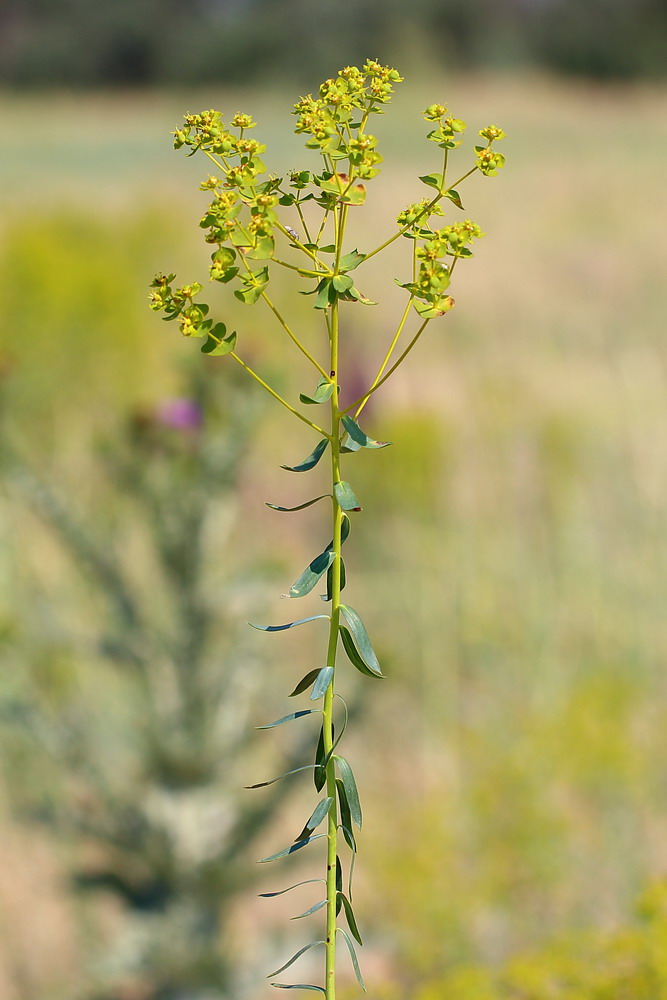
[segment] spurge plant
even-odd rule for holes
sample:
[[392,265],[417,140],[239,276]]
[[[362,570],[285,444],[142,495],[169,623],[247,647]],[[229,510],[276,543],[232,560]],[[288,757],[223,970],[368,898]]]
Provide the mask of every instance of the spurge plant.
[[[175,275],[158,275],[152,283],[152,308],[179,322],[183,335],[203,339],[203,354],[229,357],[284,408],[313,431],[318,438],[311,453],[299,463],[282,467],[294,473],[308,473],[329,452],[331,475],[330,492],[290,507],[268,504],[276,511],[296,512],[325,499],[331,503],[331,538],[289,588],[290,599],[308,595],[323,577],[328,612],[277,625],[254,627],[275,633],[321,619],[328,621],[328,641],[322,665],[305,673],[289,696],[307,695],[312,706],[290,713],[262,728],[270,728],[312,715],[321,722],[314,761],[287,773],[311,771],[319,799],[293,844],[261,861],[276,861],[322,840],[326,841],[326,875],[309,881],[326,883],[326,895],[301,916],[326,910],[325,936],[306,944],[268,978],[280,975],[310,949],[324,947],[324,985],[272,983],[275,987],[319,992],[334,1000],[336,987],[336,947],[339,937],[346,943],[360,987],[364,988],[354,943],[362,942],[352,906],[351,881],[362,812],[352,765],[338,751],[347,724],[347,707],[335,689],[339,644],[352,666],[369,679],[382,678],[382,671],[360,614],[340,599],[347,579],[341,551],[361,504],[342,471],[342,462],[356,453],[385,447],[390,442],[374,440],[358,422],[365,405],[407,358],[431,322],[444,316],[455,304],[448,290],[458,261],[473,257],[472,243],[484,234],[470,219],[435,227],[433,219],[463,209],[458,186],[473,174],[495,175],[505,162],[495,145],[505,134],[495,124],[482,129],[472,164],[453,183],[449,181],[449,160],[467,126],[440,104],[432,104],[422,113],[430,129],[427,138],[441,150],[441,170],[420,177],[432,194],[398,212],[394,231],[375,249],[347,248],[345,240],[349,214],[365,204],[367,183],[377,176],[382,160],[375,137],[367,129],[373,116],[382,113],[401,77],[397,71],[369,59],[361,69],[350,65],[322,84],[317,97],[307,95],[295,104],[296,132],[306,137],[306,148],[320,156],[320,171],[295,170],[285,177],[267,175],[262,156],[266,147],[250,135],[256,124],[248,114],[236,113],[227,126],[220,111],[186,115],[183,126],[175,131],[175,147],[205,156],[216,169],[200,186],[213,199],[200,223],[212,248],[210,279],[233,288],[235,297],[249,306],[261,301],[319,377],[314,389],[300,394],[301,409],[288,402],[238,353],[237,332],[229,330],[200,299],[201,283],[175,286]],[[401,238],[407,242],[407,273],[397,282],[406,292],[405,306],[373,379],[358,398],[342,408],[340,370],[350,370],[354,351],[341,322],[347,309],[359,310],[374,305],[357,287],[357,269]],[[293,329],[273,302],[268,289],[276,274],[303,282],[302,294],[311,295],[317,321],[306,337]],[[351,853],[347,866],[341,856],[342,840]],[[307,414],[328,409],[329,421]],[[249,786],[258,789],[288,775]],[[334,706],[342,714],[334,729]]]

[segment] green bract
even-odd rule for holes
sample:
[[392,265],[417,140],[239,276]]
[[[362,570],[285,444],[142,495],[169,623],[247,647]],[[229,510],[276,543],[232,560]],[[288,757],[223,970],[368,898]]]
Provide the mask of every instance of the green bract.
[[[484,235],[475,221],[454,219],[435,229],[430,220],[463,210],[458,186],[473,174],[495,175],[505,162],[493,145],[505,135],[495,124],[478,132],[487,144],[475,146],[472,165],[450,182],[450,160],[467,126],[443,104],[430,104],[422,115],[431,127],[426,137],[440,150],[433,171],[418,178],[430,189],[428,198],[390,210],[399,228],[377,247],[349,247],[344,243],[349,212],[360,210],[366,199],[366,184],[378,177],[383,160],[376,137],[367,130],[371,115],[382,113],[401,77],[396,70],[369,59],[362,67],[348,66],[295,104],[296,132],[304,136],[306,148],[320,157],[320,169],[293,170],[285,178],[266,174],[262,142],[246,134],[255,124],[248,114],[235,113],[226,125],[221,112],[212,110],[186,115],[183,126],[174,132],[174,145],[207,158],[215,169],[199,186],[212,199],[201,220],[206,242],[213,246],[209,279],[230,286],[235,297],[247,305],[261,304],[314,369],[318,379],[299,394],[300,410],[281,395],[237,353],[237,334],[209,316],[209,306],[198,299],[203,287],[197,282],[174,289],[175,275],[158,275],[152,283],[151,308],[163,312],[166,320],[178,319],[183,335],[205,339],[201,351],[212,356],[227,355],[289,412],[317,434],[311,453],[297,464],[281,466],[291,472],[308,473],[327,455],[330,462],[330,492],[307,501],[269,507],[280,512],[297,512],[325,498],[331,501],[331,540],[321,539],[315,555],[295,580],[286,596],[303,599],[320,587],[329,611],[279,625],[254,627],[276,633],[323,618],[329,623],[326,654],[297,682],[290,695],[322,702],[322,708],[291,712],[260,728],[272,728],[308,716],[321,719],[314,761],[287,774],[311,772],[319,798],[294,843],[261,860],[268,863],[292,855],[319,840],[326,841],[326,900],[317,901],[298,917],[308,918],[326,907],[326,938],[304,946],[272,975],[280,974],[313,947],[324,945],[324,986],[272,982],[276,988],[318,991],[335,1000],[337,934],[344,938],[357,980],[364,987],[352,939],[336,921],[342,912],[351,935],[362,944],[351,902],[351,877],[357,845],[353,827],[361,828],[361,807],[356,780],[348,760],[334,752],[346,729],[347,709],[334,735],[338,651],[342,647],[350,666],[369,679],[385,676],[360,613],[340,600],[347,579],[341,549],[362,506],[341,468],[344,457],[365,450],[378,450],[390,443],[371,438],[357,421],[367,402],[407,357],[431,321],[448,313],[455,303],[448,292],[458,260],[472,256],[471,243]],[[388,344],[381,348],[376,375],[354,403],[340,407],[341,351],[350,363],[355,351],[343,322],[348,310],[376,304],[363,294],[363,264],[401,237],[407,241],[405,274],[395,279],[406,292],[405,307]],[[312,297],[312,319],[321,332],[320,347],[313,354],[275,306],[267,291],[277,274],[301,284],[301,293]],[[347,893],[343,892],[342,840],[350,850]],[[259,789],[288,775],[248,786]],[[328,413],[328,427],[320,426],[319,412]],[[326,834],[312,832],[326,822]]]

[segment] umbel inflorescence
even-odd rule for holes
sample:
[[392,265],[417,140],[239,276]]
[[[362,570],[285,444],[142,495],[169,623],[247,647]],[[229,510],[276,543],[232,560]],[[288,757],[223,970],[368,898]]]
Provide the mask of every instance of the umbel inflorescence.
[[[317,443],[304,461],[283,468],[296,473],[309,472],[330,452],[330,491],[291,507],[269,504],[277,512],[295,512],[325,499],[331,503],[330,539],[293,583],[288,596],[296,600],[310,594],[321,580],[327,611],[277,626],[255,626],[274,633],[319,620],[327,621],[326,654],[296,684],[290,697],[309,696],[310,707],[289,713],[262,729],[306,718],[319,722],[314,761],[296,770],[312,774],[319,800],[292,844],[261,861],[276,861],[322,840],[327,845],[324,877],[303,882],[326,885],[326,895],[298,916],[306,917],[326,911],[324,936],[305,945],[269,977],[281,974],[313,947],[324,948],[324,985],[272,982],[278,988],[320,992],[335,1000],[337,939],[345,940],[359,984],[364,988],[354,943],[362,942],[352,906],[351,879],[362,813],[356,781],[350,763],[337,752],[347,724],[347,707],[336,690],[339,645],[350,664],[368,678],[382,678],[381,668],[360,614],[340,599],[347,580],[341,552],[360,504],[350,483],[342,477],[342,464],[357,453],[387,446],[367,434],[357,422],[367,401],[401,365],[431,322],[447,314],[455,303],[448,290],[458,261],[473,256],[473,243],[484,234],[472,220],[436,222],[448,212],[455,216],[463,210],[459,185],[472,175],[495,176],[505,163],[495,144],[506,136],[496,124],[481,128],[470,166],[450,183],[450,155],[458,148],[467,125],[441,104],[432,104],[422,113],[429,127],[427,138],[440,149],[440,170],[420,176],[431,195],[400,210],[389,237],[374,248],[347,248],[345,238],[349,212],[361,209],[366,199],[366,184],[378,175],[382,161],[376,137],[367,130],[372,116],[383,113],[401,76],[396,70],[369,59],[362,68],[347,67],[321,85],[318,96],[306,95],[295,104],[296,132],[306,137],[305,147],[320,157],[319,170],[294,170],[285,177],[268,174],[262,158],[266,147],[254,137],[255,122],[248,114],[236,113],[226,125],[219,110],[187,115],[174,134],[174,147],[206,156],[215,169],[199,186],[212,197],[200,224],[212,248],[209,279],[230,286],[235,297],[249,306],[262,301],[286,336],[320,376],[314,389],[299,394],[300,408],[281,396],[237,351],[238,334],[210,314],[210,306],[198,298],[204,287],[197,282],[175,287],[175,275],[158,275],[151,284],[151,307],[178,322],[184,336],[202,338],[202,352],[211,356],[228,355],[283,407],[317,434]],[[406,273],[395,280],[406,292],[405,306],[389,342],[381,347],[376,374],[355,402],[341,406],[341,354],[349,371],[356,347],[341,324],[347,310],[376,305],[359,290],[355,271],[401,237],[406,241]],[[267,289],[277,277],[300,282],[302,294],[313,295],[313,328],[296,332],[275,305]],[[346,864],[340,849],[343,840],[350,853]],[[287,776],[249,786],[257,789]],[[341,714],[334,729],[334,709]],[[328,420],[308,414],[324,412]]]

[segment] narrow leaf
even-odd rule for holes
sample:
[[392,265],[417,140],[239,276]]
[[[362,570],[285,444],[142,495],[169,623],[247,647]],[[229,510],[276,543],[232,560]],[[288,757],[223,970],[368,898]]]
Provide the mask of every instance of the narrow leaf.
[[365,993],[367,992],[360,969],[355,948],[348,934],[341,928],[337,928],[337,931],[343,935],[347,945],[355,972],[356,977],[359,985]]
[[393,442],[385,441],[377,441],[371,438],[363,431],[355,420],[349,415],[342,416],[342,423],[353,441],[361,447],[370,448],[384,448]]
[[288,596],[291,598],[299,598],[308,594],[315,586],[320,578],[328,569],[334,560],[336,554],[333,550],[328,548],[313,559],[309,565],[291,587]]
[[362,813],[356,783],[352,769],[346,759],[337,755],[335,758],[344,788],[347,801],[349,805],[352,818],[357,827],[361,830],[362,822]]
[[365,676],[376,678],[384,678],[384,675],[372,671],[365,663],[357,650],[352,637],[348,629],[340,624],[339,629],[345,651],[351,663]]
[[367,631],[359,615],[354,609],[347,605],[341,604],[340,609],[348,624],[357,649],[362,659],[372,672],[379,676],[383,675],[375,653],[371,645]]
[[327,904],[328,900],[325,899],[315,904],[308,909],[302,913],[289,919],[293,920],[300,919],[308,916],[316,912],[322,908]]
[[299,398],[302,403],[312,405],[324,403],[330,398],[333,392],[335,384],[328,379],[322,378],[319,382],[312,396],[300,392]]
[[[304,848],[314,841],[327,836],[324,834],[317,834],[294,843],[288,847],[274,854],[258,860],[258,863],[265,863],[273,861],[292,854]],[[276,970],[279,972],[283,970]],[[278,973],[271,973],[273,975]]]
[[325,879],[309,879],[290,886],[282,890],[266,893],[257,894],[261,898],[272,898],[286,893],[296,888],[306,884],[325,883]]
[[326,990],[320,986],[304,984],[292,984],[292,985],[276,983],[271,983],[269,984],[275,988],[291,990],[297,990],[316,991],[326,995]]
[[301,680],[290,694],[289,697],[293,697],[304,692],[315,680],[321,672],[319,668],[309,671]]
[[243,786],[247,789],[255,789],[268,786],[293,774],[312,769],[315,766],[309,764],[286,772],[270,780],[250,785],[251,786]]
[[339,506],[346,511],[361,511],[362,507],[348,482],[344,481],[340,481],[334,484],[334,493]]
[[[325,595],[321,595],[322,600],[326,602],[330,601],[332,599],[333,585],[333,564],[329,569],[327,575],[327,592]],[[342,591],[346,585],[346,571],[344,562],[341,557],[340,564],[340,590]]]
[[343,830],[346,841],[351,849],[356,853],[356,842],[353,833],[351,832],[352,824],[350,809],[342,780],[337,777],[336,784],[339,798],[340,808],[341,827]]
[[312,505],[320,500],[331,496],[331,494],[325,494],[305,502],[305,503],[292,507],[287,507],[273,504],[268,502],[264,505],[274,510],[284,512],[293,512],[302,510]]
[[326,782],[326,766],[327,758],[324,746],[324,729],[322,727],[318,741],[315,758],[314,782],[317,792],[321,791]]
[[320,460],[329,442],[327,438],[323,438],[318,443],[311,454],[299,464],[292,467],[284,465],[280,467],[288,471],[299,472],[306,472],[313,468]]
[[256,727],[255,728],[259,730],[264,730],[274,728],[285,723],[313,714],[320,714],[319,710],[302,710],[287,715],[269,724]]
[[325,818],[328,814],[334,801],[333,797],[326,797],[319,802],[313,811],[300,834],[295,839],[296,842],[306,840]]
[[329,615],[317,615],[288,623],[284,625],[276,626],[263,626],[251,623],[248,623],[252,628],[263,631],[269,632],[273,632],[286,630],[314,620],[324,618],[329,619]]
[[292,965],[300,957],[309,950],[319,945],[325,944],[325,941],[321,940],[319,941],[313,942],[305,946],[292,956],[289,961],[278,969],[267,976],[269,978],[280,973]]
[[310,700],[317,700],[325,694],[330,684],[334,674],[334,668],[330,666],[325,666],[319,670],[310,696]]
[[356,839],[352,831],[351,827],[340,824],[340,828],[342,831],[346,842],[349,847],[353,853],[353,855],[356,855],[357,851]]
[[360,945],[364,945],[360,935],[351,903],[347,898],[344,893],[340,893],[348,925],[353,936]]

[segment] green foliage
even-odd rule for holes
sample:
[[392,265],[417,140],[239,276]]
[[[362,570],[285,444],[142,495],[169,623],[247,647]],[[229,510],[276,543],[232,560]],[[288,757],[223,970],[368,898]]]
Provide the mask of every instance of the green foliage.
[[[214,245],[210,278],[232,287],[233,294],[246,304],[264,303],[299,353],[319,372],[320,379],[313,395],[301,393],[298,400],[307,407],[329,403],[330,429],[325,430],[286,400],[237,353],[236,334],[226,337],[226,327],[211,318],[209,305],[198,298],[203,286],[196,281],[176,288],[174,274],[157,276],[152,284],[151,308],[178,322],[184,337],[206,337],[216,345],[209,353],[226,354],[284,408],[321,437],[308,458],[286,471],[310,472],[329,449],[331,466],[332,540],[308,565],[289,590],[289,598],[306,598],[326,572],[331,615],[313,615],[278,626],[252,626],[266,632],[281,632],[324,618],[330,622],[325,667],[305,674],[289,696],[303,694],[312,683],[311,701],[323,697],[322,722],[313,764],[287,773],[312,769],[316,792],[326,789],[294,843],[260,860],[266,863],[291,856],[319,840],[326,840],[326,939],[304,947],[270,976],[283,972],[315,945],[325,945],[325,988],[272,983],[280,988],[321,990],[329,1000],[335,997],[337,935],[344,936],[359,985],[365,989],[352,939],[336,922],[342,907],[352,936],[362,944],[349,896],[342,893],[342,869],[338,848],[339,829],[350,851],[348,892],[357,848],[353,827],[361,828],[362,813],[356,780],[347,759],[334,753],[347,728],[347,706],[343,726],[336,734],[333,715],[339,637],[351,662],[364,676],[383,677],[379,661],[359,613],[340,599],[346,579],[340,551],[352,527],[347,512],[362,510],[356,493],[341,473],[342,456],[366,449],[375,450],[388,443],[369,438],[356,421],[369,399],[405,360],[431,320],[446,315],[455,302],[446,292],[459,259],[473,256],[468,244],[484,234],[471,220],[432,230],[430,219],[443,214],[442,202],[461,208],[457,187],[475,172],[491,177],[503,166],[504,158],[492,147],[505,133],[495,125],[479,132],[488,144],[475,147],[475,163],[451,185],[447,183],[448,157],[460,144],[465,125],[440,104],[431,104],[422,115],[433,127],[426,137],[442,150],[442,171],[421,178],[435,191],[431,199],[409,207],[398,216],[398,230],[372,250],[345,249],[345,233],[350,213],[366,202],[366,182],[378,177],[382,160],[376,137],[365,131],[373,115],[381,114],[402,77],[393,69],[368,59],[362,67],[347,66],[295,105],[296,132],[306,137],[305,147],[322,157],[321,173],[294,169],[286,178],[269,174],[262,158],[266,146],[246,135],[256,124],[248,114],[236,113],[227,127],[219,110],[186,115],[183,126],[174,132],[174,147],[205,155],[217,171],[199,186],[214,197],[201,221],[207,243]],[[356,347],[343,324],[347,309],[377,304],[360,292],[350,274],[402,237],[410,251],[412,280],[399,283],[408,293],[402,316],[374,379],[357,400],[343,409],[340,402],[342,364],[354,363]],[[322,362],[288,324],[266,291],[271,282],[287,270],[304,284],[301,293],[310,296],[327,355]],[[421,321],[397,359],[391,361],[414,309]],[[273,728],[314,712],[293,712],[262,728]],[[323,908],[319,901],[298,916],[309,916]],[[284,512],[302,509],[315,501],[278,509]],[[275,783],[285,775],[249,787],[258,788]],[[327,833],[312,833],[326,819]],[[268,261],[260,269],[252,267],[255,260]]]

